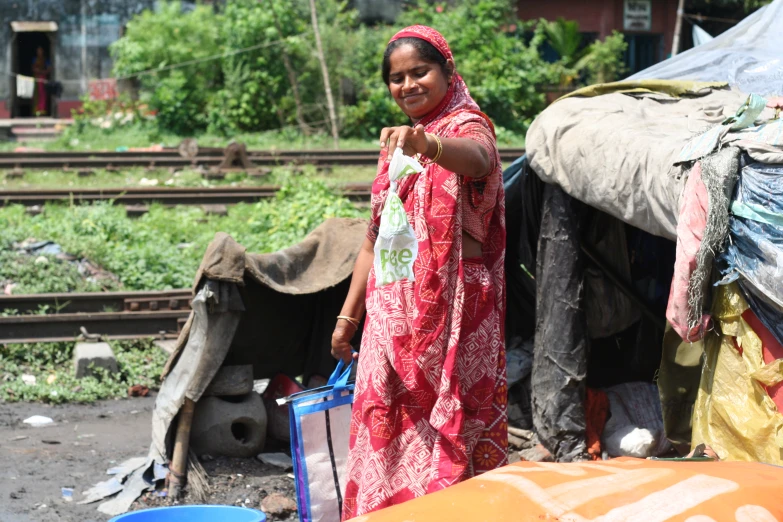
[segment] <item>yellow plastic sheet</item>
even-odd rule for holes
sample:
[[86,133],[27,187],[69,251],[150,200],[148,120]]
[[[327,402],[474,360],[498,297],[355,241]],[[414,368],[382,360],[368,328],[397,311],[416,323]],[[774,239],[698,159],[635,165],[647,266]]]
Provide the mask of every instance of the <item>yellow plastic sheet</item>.
[[728,84],[724,82],[702,82],[683,80],[639,80],[637,81],[623,81],[591,85],[567,94],[558,99],[559,100],[571,97],[590,97],[619,92],[624,93],[661,93],[676,97],[687,95],[696,96],[705,95],[714,89],[728,88]]
[[[712,315],[717,327],[704,338],[705,359],[699,390],[694,408],[692,446],[704,443],[712,447],[722,460],[755,461],[783,466],[783,414],[778,412],[776,406],[761,384],[774,382],[780,374],[781,361],[776,361],[766,366],[763,360],[762,342],[741,316],[748,306],[735,285],[718,287]],[[742,354],[735,346],[735,342],[741,348]]]

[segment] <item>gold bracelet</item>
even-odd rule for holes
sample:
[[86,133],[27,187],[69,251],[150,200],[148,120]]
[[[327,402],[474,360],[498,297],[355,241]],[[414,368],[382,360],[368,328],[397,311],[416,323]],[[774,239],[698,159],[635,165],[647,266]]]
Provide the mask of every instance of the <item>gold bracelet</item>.
[[433,137],[436,141],[437,145],[437,152],[435,156],[432,160],[422,163],[423,165],[427,165],[437,163],[441,156],[443,151],[442,143],[440,139],[437,135],[431,134],[427,134]]
[[357,319],[347,316],[339,315],[341,316],[337,316],[338,321],[339,320],[344,320],[350,323],[356,328],[358,329],[361,322]]

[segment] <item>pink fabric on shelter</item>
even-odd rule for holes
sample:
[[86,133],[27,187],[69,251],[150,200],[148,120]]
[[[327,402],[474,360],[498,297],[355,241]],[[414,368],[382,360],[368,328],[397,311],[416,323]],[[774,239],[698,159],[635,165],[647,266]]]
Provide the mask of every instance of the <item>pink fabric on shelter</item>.
[[688,302],[688,290],[689,282],[697,264],[696,257],[705,231],[708,207],[708,194],[701,176],[701,163],[697,162],[690,172],[681,200],[677,228],[676,260],[666,315],[668,321],[683,340],[693,342],[701,340],[710,322],[710,316],[706,314],[702,315],[700,324],[691,329],[687,326],[690,309]]

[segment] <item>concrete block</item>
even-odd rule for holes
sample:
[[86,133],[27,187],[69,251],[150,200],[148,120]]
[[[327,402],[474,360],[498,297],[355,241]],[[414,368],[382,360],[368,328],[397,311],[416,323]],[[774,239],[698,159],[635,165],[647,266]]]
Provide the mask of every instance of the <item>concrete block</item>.
[[248,394],[253,391],[254,382],[253,379],[253,365],[233,365],[231,366],[223,366],[218,371],[203,395],[206,396],[235,396]]
[[90,364],[97,368],[103,368],[113,373],[118,372],[118,365],[114,354],[109,344],[105,342],[78,342],[74,348],[73,357],[76,378],[81,378],[90,374]]
[[191,447],[198,456],[204,455],[246,458],[258,455],[265,445],[267,426],[267,415],[263,402],[258,394],[252,392],[244,396],[224,397],[202,397],[196,405],[191,430]]

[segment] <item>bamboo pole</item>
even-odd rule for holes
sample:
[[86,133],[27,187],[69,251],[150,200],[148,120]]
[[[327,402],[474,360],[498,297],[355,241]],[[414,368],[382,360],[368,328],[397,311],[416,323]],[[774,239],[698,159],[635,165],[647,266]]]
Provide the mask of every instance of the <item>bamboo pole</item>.
[[185,398],[185,401],[180,411],[173,453],[169,469],[168,484],[169,496],[175,499],[179,497],[187,479],[187,465],[189,449],[189,442],[195,404],[191,399]]
[[315,0],[310,0],[312,24],[316,43],[316,48],[322,71],[323,78],[328,110],[331,123],[331,129],[335,149],[339,149],[339,132],[334,102],[331,89],[329,75],[321,40],[318,24],[317,14]]
[[682,23],[684,12],[684,0],[679,0],[676,17],[676,21],[674,31],[673,41],[672,48],[672,56],[678,55],[680,44],[680,36],[682,28]]

